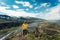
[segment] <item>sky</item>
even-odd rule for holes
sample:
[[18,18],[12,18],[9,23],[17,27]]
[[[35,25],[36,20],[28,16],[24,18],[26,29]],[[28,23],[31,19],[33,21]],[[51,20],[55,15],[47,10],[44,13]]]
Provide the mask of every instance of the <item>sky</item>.
[[22,17],[20,16],[25,17],[33,17],[40,18],[48,20],[60,20],[60,0],[0,0],[0,15],[7,15],[11,16]]

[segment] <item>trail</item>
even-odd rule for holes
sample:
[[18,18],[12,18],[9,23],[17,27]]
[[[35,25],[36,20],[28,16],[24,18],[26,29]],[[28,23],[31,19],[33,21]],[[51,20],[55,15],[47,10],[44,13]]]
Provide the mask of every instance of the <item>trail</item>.
[[14,32],[9,32],[7,33],[3,34],[5,35],[0,36],[0,40],[5,40],[8,36],[12,34]]

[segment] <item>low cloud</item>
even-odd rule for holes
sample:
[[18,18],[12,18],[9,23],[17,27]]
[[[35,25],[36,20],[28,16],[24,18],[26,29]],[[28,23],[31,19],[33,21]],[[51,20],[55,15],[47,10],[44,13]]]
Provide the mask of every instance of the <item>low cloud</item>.
[[[42,15],[39,15],[41,18],[49,20],[60,20],[60,4],[57,5],[57,6],[50,8],[47,9],[45,13],[41,12]],[[48,12],[47,13],[47,11],[48,11]]]
[[6,15],[19,17],[20,16],[27,17],[27,16],[31,17],[35,17],[37,15],[33,13],[28,13],[22,10],[15,11],[13,10],[7,10],[6,7],[0,6],[0,12],[5,13],[6,13]]

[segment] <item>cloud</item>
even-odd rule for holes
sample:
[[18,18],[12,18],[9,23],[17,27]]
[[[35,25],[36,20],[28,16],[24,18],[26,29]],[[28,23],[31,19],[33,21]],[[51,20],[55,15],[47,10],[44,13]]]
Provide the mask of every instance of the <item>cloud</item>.
[[[39,4],[41,5],[36,7],[33,9],[38,9],[42,7],[44,8],[48,8],[50,5],[50,3],[41,3],[43,4]],[[36,4],[35,3],[35,5],[36,5]]]
[[[47,13],[45,18],[47,19],[54,19],[52,20],[56,19],[54,20],[60,19],[60,5],[58,5],[50,9],[50,11],[48,14]],[[46,17],[47,17],[48,18],[46,18]]]
[[5,13],[6,13],[6,15],[19,17],[20,16],[27,17],[27,16],[31,17],[35,17],[37,15],[33,13],[28,13],[22,10],[16,10],[18,11],[11,10],[7,10],[6,7],[2,6],[0,6],[0,12]]
[[43,3],[39,6],[42,7],[48,7],[48,3]]
[[28,11],[30,9],[27,8],[24,10]]
[[28,2],[18,1],[14,1],[18,4],[22,4],[25,8],[26,7],[32,8],[33,6]]
[[33,9],[38,9],[40,7],[36,7]]
[[[60,4],[57,5],[57,6],[50,8],[48,8],[44,14],[43,11],[41,16],[39,15],[41,18],[49,20],[60,20]],[[47,12],[48,11],[50,12]]]
[[15,9],[20,7],[16,6],[18,5],[13,5],[13,9],[14,7]]
[[0,5],[6,5],[6,3],[2,2],[0,2]]
[[8,5],[4,2],[0,2],[0,6],[1,6],[7,9],[10,8],[10,5]]

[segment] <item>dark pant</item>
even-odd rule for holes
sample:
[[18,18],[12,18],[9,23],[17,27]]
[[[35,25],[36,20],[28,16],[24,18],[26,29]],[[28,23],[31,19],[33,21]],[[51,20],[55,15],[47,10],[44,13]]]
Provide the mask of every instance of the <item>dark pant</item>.
[[25,35],[29,32],[26,30],[27,29],[23,30],[23,35]]

